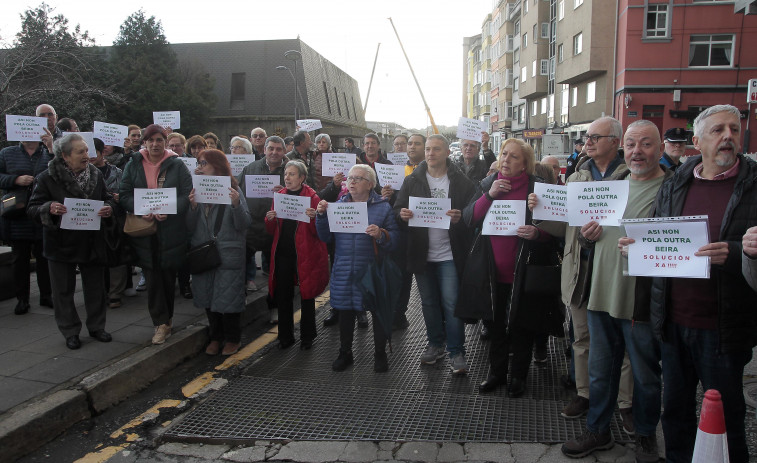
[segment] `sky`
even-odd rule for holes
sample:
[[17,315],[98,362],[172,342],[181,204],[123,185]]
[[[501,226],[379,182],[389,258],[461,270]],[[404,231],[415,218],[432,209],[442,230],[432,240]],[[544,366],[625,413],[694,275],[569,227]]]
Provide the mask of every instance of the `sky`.
[[[154,16],[161,21],[168,42],[178,43],[289,39],[297,37],[357,80],[364,105],[369,86],[377,45],[381,44],[366,112],[366,120],[398,123],[408,128],[423,128],[429,124],[425,108],[388,18],[392,17],[435,121],[439,125],[455,125],[462,114],[463,37],[481,33],[481,25],[494,6],[494,0],[473,0],[465,2],[450,0],[385,0],[381,1],[349,0],[325,0],[317,1],[293,0],[261,1],[219,0],[208,2],[166,0],[159,2],[128,1],[90,2],[79,0],[46,0],[56,14],[65,15],[71,27],[78,24],[96,40],[98,45],[110,45],[118,34],[120,26],[127,17],[142,8],[147,16]],[[0,24],[0,36],[5,43],[10,43],[20,29],[20,14],[41,3],[27,0],[4,0]]]

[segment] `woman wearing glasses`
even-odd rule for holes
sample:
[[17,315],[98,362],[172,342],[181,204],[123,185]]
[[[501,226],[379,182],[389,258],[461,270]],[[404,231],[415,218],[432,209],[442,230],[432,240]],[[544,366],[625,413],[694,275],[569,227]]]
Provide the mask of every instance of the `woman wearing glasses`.
[[230,153],[234,155],[249,155],[253,154],[253,148],[252,143],[248,140],[240,136],[236,136],[231,139],[230,146]]
[[[373,169],[369,165],[357,164],[350,169],[347,179],[348,192],[338,202],[367,202],[368,226],[364,233],[331,233],[327,214],[328,202],[322,201],[318,204],[316,223],[319,238],[328,243],[333,241],[335,245],[334,261],[331,278],[331,307],[339,312],[338,320],[340,333],[340,346],[339,355],[332,365],[333,371],[343,371],[353,363],[352,345],[355,321],[358,313],[364,313],[361,291],[353,282],[354,276],[359,274],[375,260],[374,241],[381,253],[389,253],[395,248],[399,237],[399,229],[388,201],[373,190],[377,182]],[[373,317],[373,325],[375,352],[374,372],[384,372],[388,370],[388,363],[385,347],[387,341],[384,330],[377,317]]]
[[315,223],[316,208],[320,200],[315,191],[304,183],[307,177],[307,168],[300,160],[295,160],[287,162],[284,174],[284,188],[277,193],[310,198],[310,207],[305,210],[310,222],[278,218],[274,208],[267,212],[265,222],[267,232],[273,236],[269,282],[269,293],[278,305],[279,326],[278,331],[279,347],[284,350],[294,344],[293,298],[295,285],[299,285],[301,301],[300,350],[310,350],[317,335],[315,317],[315,297],[321,294],[328,284],[328,256],[325,243],[318,239]]

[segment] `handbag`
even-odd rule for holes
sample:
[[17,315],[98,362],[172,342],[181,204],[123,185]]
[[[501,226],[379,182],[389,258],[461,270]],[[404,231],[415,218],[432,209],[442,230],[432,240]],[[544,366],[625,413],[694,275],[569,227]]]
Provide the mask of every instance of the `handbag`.
[[[131,213],[127,213],[126,220],[124,226],[124,233],[132,237],[143,237],[152,235],[156,233],[158,226],[156,220],[147,221]],[[157,186],[158,188],[162,188],[165,181],[165,174],[158,179]]]
[[557,294],[561,294],[561,278],[562,256],[556,249],[549,252],[547,259],[540,262],[533,251],[529,251],[527,259],[523,290],[526,293]]
[[30,192],[29,188],[22,188],[11,191],[2,196],[2,203],[0,207],[0,216],[9,219],[17,218],[25,216],[28,203],[30,196]]
[[496,301],[496,272],[490,238],[479,231],[466,259],[463,273],[460,279],[458,298],[455,308],[454,315],[459,318],[467,324],[476,324],[480,320],[493,320],[493,306]]
[[216,241],[219,233],[225,210],[225,206],[221,206],[217,214],[212,239],[190,248],[187,255],[189,271],[192,274],[200,274],[214,269],[220,266],[222,262]]

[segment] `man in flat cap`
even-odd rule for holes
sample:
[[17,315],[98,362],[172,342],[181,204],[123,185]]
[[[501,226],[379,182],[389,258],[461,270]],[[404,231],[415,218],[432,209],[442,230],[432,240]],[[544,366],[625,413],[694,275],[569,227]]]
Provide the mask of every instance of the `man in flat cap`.
[[671,170],[675,171],[681,164],[681,156],[685,153],[688,133],[684,128],[669,128],[664,135],[664,140],[665,150],[659,163]]

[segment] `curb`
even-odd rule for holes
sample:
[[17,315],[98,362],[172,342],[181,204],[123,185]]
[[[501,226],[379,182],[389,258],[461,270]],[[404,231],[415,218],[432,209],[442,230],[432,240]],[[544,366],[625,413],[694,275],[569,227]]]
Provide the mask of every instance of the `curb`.
[[[27,405],[11,413],[0,421],[0,456],[3,461],[14,461],[44,445],[78,422],[96,415],[143,389],[166,372],[203,350],[208,340],[207,326],[196,324],[206,316],[202,315],[179,332],[175,333],[161,346],[148,346],[89,374],[75,385],[35,398]],[[267,286],[263,286],[251,298],[242,316],[242,327],[247,326],[254,319],[250,312],[266,309]]]

